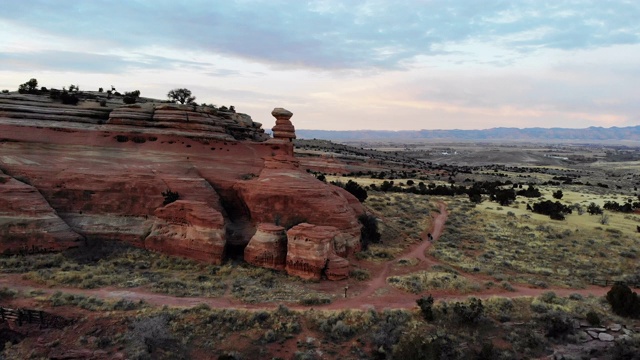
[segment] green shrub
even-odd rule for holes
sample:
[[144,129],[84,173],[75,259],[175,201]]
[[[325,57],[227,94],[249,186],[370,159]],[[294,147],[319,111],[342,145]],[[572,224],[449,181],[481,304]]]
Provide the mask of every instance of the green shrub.
[[350,278],[353,278],[359,281],[364,281],[370,279],[370,273],[368,270],[364,269],[352,269],[349,274]]
[[553,304],[556,302],[556,298],[557,298],[556,294],[552,291],[548,291],[540,295],[540,300],[546,303]]
[[71,93],[65,90],[64,90],[60,93],[59,97],[63,104],[71,105],[75,105],[79,102],[79,98],[73,93]]
[[[125,336],[127,347],[127,351],[132,358],[139,359],[153,359],[157,358],[164,352],[168,350],[178,354],[182,352],[179,344],[171,331],[170,320],[169,316],[165,314],[142,318],[136,320],[130,324],[129,329]],[[174,358],[184,358],[179,355]]]
[[19,84],[18,92],[21,94],[27,93],[32,94],[37,94],[38,92],[38,83],[37,79],[33,78],[28,81],[20,85]]
[[424,319],[428,321],[433,321],[434,319],[433,309],[432,308],[434,301],[433,297],[430,294],[428,297],[424,297],[424,296],[417,300],[417,303],[420,308],[422,314]]
[[164,192],[162,192],[162,197],[163,195],[164,199],[163,205],[167,205],[178,200],[179,198],[180,197],[178,192],[174,192],[168,189]]
[[449,335],[433,337],[429,337],[425,332],[413,331],[402,337],[398,343],[393,347],[392,359],[403,360],[426,360],[453,359],[462,358],[459,352],[459,346]]
[[637,293],[631,291],[631,289],[624,283],[617,282],[612,287],[605,297],[612,307],[612,311],[616,314],[625,317],[629,317],[636,318],[640,317],[640,300],[638,297]]
[[614,346],[610,349],[611,359],[618,360],[634,360],[639,358],[637,354],[640,354],[640,337],[637,333],[629,337],[620,337],[616,339]]
[[601,322],[599,315],[596,312],[592,311],[589,311],[586,315],[586,319],[589,324],[594,326],[598,326],[602,323]]
[[328,304],[332,302],[331,298],[314,294],[307,294],[298,301],[302,305],[306,305],[308,306],[313,305],[317,305]]
[[459,321],[464,324],[473,324],[478,322],[482,319],[484,312],[484,307],[481,300],[476,298],[470,298],[468,304],[459,302],[454,303],[453,310],[454,314],[457,316]]
[[17,294],[17,291],[5,287],[1,289],[0,290],[0,299],[10,299],[14,298]]
[[346,190],[357,198],[360,202],[364,202],[367,199],[368,195],[366,190],[356,182],[349,180],[345,186],[345,190]]
[[568,335],[574,333],[573,323],[572,319],[566,314],[558,311],[555,311],[550,313],[546,314],[542,317],[546,330],[546,335],[547,337],[563,339]]
[[136,98],[134,97],[127,96],[123,97],[123,103],[126,104],[135,104],[136,102]]
[[361,233],[361,245],[363,250],[367,250],[370,243],[380,243],[381,239],[381,235],[378,228],[377,218],[372,215],[368,214],[363,214],[358,217],[358,221],[362,224]]

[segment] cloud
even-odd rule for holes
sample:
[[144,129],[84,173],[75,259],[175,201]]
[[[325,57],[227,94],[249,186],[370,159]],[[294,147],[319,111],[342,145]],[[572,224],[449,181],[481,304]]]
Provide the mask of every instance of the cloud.
[[446,53],[448,45],[470,41],[491,43],[519,52],[535,51],[542,48],[565,49],[580,49],[621,44],[637,44],[640,40],[640,3],[631,1],[482,1],[470,0],[448,1],[388,1],[380,0],[359,2],[327,1],[240,0],[219,2],[193,1],[186,4],[174,1],[152,1],[118,2],[99,0],[80,2],[35,0],[27,2],[10,1],[4,4],[0,19],[7,24],[17,24],[66,37],[86,40],[101,39],[114,47],[131,51],[152,44],[171,48],[202,51],[220,55],[234,56],[282,66],[333,69],[375,68],[392,69],[405,68],[416,56],[430,56]]
[[115,55],[90,53],[73,51],[43,50],[39,51],[14,53],[0,53],[0,60],[3,64],[3,71],[68,71],[88,73],[119,74],[130,70],[146,68],[163,69],[183,68],[202,69],[211,65],[207,63],[179,60],[165,57],[142,54]]

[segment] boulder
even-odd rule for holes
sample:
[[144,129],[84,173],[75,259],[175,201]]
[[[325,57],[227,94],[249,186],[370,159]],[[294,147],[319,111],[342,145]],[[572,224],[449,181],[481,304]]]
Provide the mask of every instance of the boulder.
[[279,270],[284,270],[286,265],[287,243],[287,239],[285,231],[283,227],[267,223],[258,224],[256,232],[251,239],[244,251],[244,259],[249,263],[257,266]]
[[209,206],[204,202],[198,201],[178,200],[156,210],[154,214],[157,218],[148,237],[144,241],[145,248],[171,255],[177,255],[216,264],[221,264],[224,258],[225,238],[224,218],[221,213]]
[[241,126],[246,127],[253,127],[254,123],[249,115],[240,113],[231,113],[229,116],[231,120],[232,120]]
[[349,269],[349,264],[347,260],[336,255],[335,251],[333,247],[334,239],[339,233],[337,228],[329,226],[319,226],[306,223],[302,223],[290,229],[287,233],[287,253],[286,270],[288,274],[297,276],[307,279],[319,280],[324,276],[331,280],[340,280],[348,277]]
[[607,333],[603,332],[598,334],[598,338],[600,341],[609,342],[613,341],[615,337]]

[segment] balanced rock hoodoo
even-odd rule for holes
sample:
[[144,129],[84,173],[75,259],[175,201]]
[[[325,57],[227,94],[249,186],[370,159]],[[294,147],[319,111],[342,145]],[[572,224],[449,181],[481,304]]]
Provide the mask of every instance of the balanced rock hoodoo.
[[274,139],[281,139],[286,142],[290,142],[296,138],[295,129],[290,120],[293,114],[293,113],[285,109],[281,108],[275,108],[271,113],[276,119],[276,125],[272,128]]

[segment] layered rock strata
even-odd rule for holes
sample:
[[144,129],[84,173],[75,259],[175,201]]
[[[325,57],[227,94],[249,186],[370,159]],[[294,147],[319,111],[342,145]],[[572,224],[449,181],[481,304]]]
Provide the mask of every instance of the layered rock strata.
[[[0,93],[0,168],[13,177],[0,186],[0,204],[15,204],[1,206],[0,250],[36,246],[57,249],[73,246],[83,237],[125,241],[137,246],[214,263],[222,261],[229,234],[233,233],[233,246],[243,246],[249,243],[247,260],[274,268],[282,268],[283,250],[259,247],[261,236],[272,231],[261,222],[288,227],[301,222],[333,226],[337,232],[331,239],[330,247],[335,256],[348,256],[359,249],[360,227],[357,218],[363,210],[355,197],[340,188],[321,182],[300,169],[293,153],[292,135],[293,127],[284,129],[286,136],[266,141],[255,141],[265,134],[247,115],[189,106],[144,104],[122,107],[112,111],[108,121],[100,125],[95,118],[71,115],[85,107],[53,104],[61,109],[54,121],[33,112],[8,111],[2,104],[27,105],[46,109],[50,101],[37,102],[30,97],[17,100]],[[346,262],[332,256],[329,268],[321,267],[328,278],[341,278]],[[179,201],[165,206],[162,193],[167,190],[179,193]],[[34,203],[39,195],[41,206],[34,216],[26,215],[32,205],[19,206],[20,202]],[[291,112],[275,109],[274,114],[289,122]],[[17,235],[16,227],[24,228],[25,221],[31,224],[22,233],[39,235]],[[16,190],[15,178],[24,179],[22,192]],[[303,255],[294,251],[291,256],[304,263]],[[12,242],[7,241],[7,234],[12,234]],[[88,122],[75,118],[94,119]]]
[[222,140],[239,140],[248,139],[254,141],[266,141],[268,137],[261,128],[261,124],[252,121],[249,115],[222,111],[207,107],[199,107],[188,105],[166,104],[157,105],[151,104],[133,104],[114,109],[109,116],[108,124],[136,126],[164,129],[168,128],[191,132],[205,133],[208,138],[216,138]]
[[276,117],[276,123],[272,130],[274,139],[282,140],[286,142],[290,142],[296,138],[295,129],[293,125],[290,120],[293,114],[289,111],[285,109],[281,108],[275,108],[272,112],[272,116]]
[[253,265],[268,268],[279,270],[284,270],[286,265],[287,245],[287,237],[284,228],[275,224],[263,223],[258,224],[256,232],[251,239],[244,251],[244,260]]
[[34,253],[56,251],[78,246],[82,243],[83,237],[71,229],[58,215],[54,209],[50,206],[37,189],[0,172],[0,254],[13,253]]
[[56,102],[47,97],[27,94],[7,94],[0,97],[0,118],[7,118],[33,120],[57,121],[98,124],[108,119],[109,115],[110,109],[97,106],[94,108],[80,108],[73,106],[63,105]]
[[167,133],[167,129],[172,129],[176,133],[188,134],[223,140],[249,140],[259,142],[265,141],[270,138],[265,134],[261,124],[253,121],[249,115],[219,110],[214,108],[188,105],[144,103],[118,106],[114,108],[101,106],[96,102],[84,102],[82,107],[59,104],[46,96],[42,96],[26,94],[4,94],[0,98],[0,118],[23,120],[42,120],[69,123],[81,123],[98,125],[103,123],[121,126],[131,126],[144,128],[146,133],[153,132]]
[[324,276],[330,280],[340,280],[348,278],[349,272],[349,264],[347,260],[337,255],[333,246],[335,238],[339,233],[337,228],[330,226],[319,226],[306,223],[302,223],[290,229],[287,233],[287,248],[286,269],[287,273],[306,279],[320,280]]
[[165,253],[171,255],[177,255],[220,265],[224,259],[225,239],[225,226],[222,214],[209,206],[205,202],[178,200],[154,211],[156,218],[150,233],[144,241],[145,248]]

